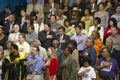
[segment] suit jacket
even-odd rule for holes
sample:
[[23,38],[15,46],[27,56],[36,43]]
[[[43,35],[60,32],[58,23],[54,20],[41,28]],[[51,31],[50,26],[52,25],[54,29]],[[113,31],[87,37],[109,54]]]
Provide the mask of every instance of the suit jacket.
[[20,27],[20,32],[26,34],[28,33],[27,26],[27,24],[25,23],[21,26]]
[[[63,40],[67,41],[64,43],[60,43],[59,45],[60,48],[63,49],[66,47],[67,43],[70,39],[71,38],[67,35],[63,35],[62,41]],[[57,40],[60,42],[60,35],[57,35]]]
[[[44,19],[45,23],[49,23],[49,21],[48,17],[50,13],[50,10],[52,7],[50,3],[46,3],[48,4],[45,4],[44,10],[45,20]],[[59,4],[54,3],[54,8],[56,8],[56,10],[55,15],[57,11],[58,8],[59,10]]]
[[56,40],[56,34],[52,31],[50,31],[49,35],[52,35],[53,37],[49,39],[46,38],[47,34],[45,30],[42,30],[40,33],[39,31],[38,38],[41,43],[41,46],[45,48],[46,49],[47,49],[52,46],[52,42],[55,38]]
[[[7,36],[11,33],[13,33],[8,30],[10,30],[10,26],[11,24],[8,22],[4,24],[5,29],[5,33]],[[16,23],[15,22],[12,24],[12,29]]]

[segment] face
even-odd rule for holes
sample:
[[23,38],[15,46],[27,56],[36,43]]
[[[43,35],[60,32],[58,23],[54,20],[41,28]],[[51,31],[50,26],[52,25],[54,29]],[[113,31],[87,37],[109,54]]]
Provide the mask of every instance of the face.
[[93,23],[94,25],[98,25],[99,24],[97,20],[95,19],[94,18]]
[[114,36],[119,32],[115,29],[117,28],[111,28],[112,35]]
[[85,43],[87,47],[88,45],[88,47],[92,45],[92,41],[89,39],[87,39],[86,43]]
[[16,25],[14,27],[14,32],[17,32],[15,33],[19,32],[19,27],[20,26]]
[[49,47],[48,49],[48,56],[51,56],[52,55],[52,51]]
[[116,9],[116,13],[120,14],[120,7],[119,5]]
[[26,19],[26,23],[29,24],[30,24],[30,20]]
[[35,56],[37,53],[37,48],[36,47],[32,47],[31,54],[33,56]]
[[49,31],[50,30],[48,26],[49,25],[44,25],[44,29],[45,31]]
[[21,12],[21,16],[25,16],[26,14],[26,13],[23,9]]
[[94,32],[92,32],[91,37],[94,39],[98,38],[97,37],[96,33]]
[[34,31],[35,30],[31,29],[31,27],[28,27],[28,33],[33,33]]
[[9,17],[9,21],[10,23],[14,21],[15,19],[13,15],[10,15]]
[[109,26],[113,26],[113,22],[110,20],[109,24],[111,25]]
[[104,7],[101,3],[99,6],[99,10],[102,11],[104,10]]
[[50,20],[51,23],[55,23],[56,19],[55,20],[55,16],[51,16],[50,19]]
[[65,32],[61,29],[60,28],[59,33],[60,35],[64,35]]
[[64,6],[68,6],[69,4],[69,0],[65,0],[64,2]]
[[107,47],[111,47],[112,45],[112,40],[108,38],[108,40],[107,38],[105,44],[106,46]]
[[67,20],[65,23],[65,26],[69,26],[69,22]]
[[4,32],[0,27],[0,34],[3,34]]
[[82,64],[86,67],[90,66],[89,65],[87,61]]
[[96,1],[94,0],[90,0],[90,3],[94,3]]
[[64,54],[66,57],[69,53],[68,48],[65,48],[64,53]]
[[49,3],[53,3],[55,1],[53,0],[49,0]]
[[108,53],[106,49],[103,49],[103,53],[102,54],[104,59],[106,59],[108,55]]
[[32,0],[33,4],[37,3],[37,0]]
[[0,52],[0,60],[3,59],[4,56],[1,50]]
[[54,40],[56,41],[53,41],[53,47],[56,48],[57,48],[59,44],[58,41]]
[[85,9],[84,13],[85,15],[89,15],[90,14],[88,10],[89,9]]
[[78,36],[81,32],[81,28],[80,30],[77,26],[77,28],[75,28],[76,33]]
[[24,42],[24,39],[22,35],[19,35],[18,40],[20,43]]
[[42,21],[42,19],[40,18],[38,18],[36,19],[37,23],[41,23]]

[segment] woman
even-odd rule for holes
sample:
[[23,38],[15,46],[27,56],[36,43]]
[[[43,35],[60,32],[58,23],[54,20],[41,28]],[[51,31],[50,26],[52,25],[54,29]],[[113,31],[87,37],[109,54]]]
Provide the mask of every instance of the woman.
[[98,31],[97,30],[93,30],[91,36],[93,38],[94,42],[94,47],[96,51],[96,63],[98,60],[98,56],[100,53],[103,47],[103,43],[101,39],[100,40],[100,35]]
[[97,6],[99,6],[99,11],[95,13],[94,17],[99,17],[101,20],[100,26],[101,26],[105,28],[107,27],[108,23],[109,16],[108,12],[105,11],[105,4],[103,3],[101,3]]
[[6,47],[5,45],[8,39],[8,38],[4,33],[5,29],[4,31],[4,27],[0,26],[0,46],[2,46],[5,51]]
[[69,19],[65,19],[64,23],[65,29],[65,34],[69,36],[70,37],[72,37],[75,33],[75,29],[74,28],[70,26],[70,22]]
[[90,26],[92,26],[93,20],[93,16],[91,14],[91,10],[88,8],[87,7],[84,11],[84,15],[81,19],[81,21],[85,22],[85,30],[88,31]]
[[[112,35],[111,28],[113,27],[117,27],[117,22],[115,18],[110,18],[108,22],[108,27],[105,29],[104,34],[104,43],[106,39],[106,38]],[[118,28],[118,34],[120,34],[120,28]]]
[[48,54],[49,58],[47,60],[46,65],[45,63],[46,69],[45,80],[56,80],[57,79],[58,67],[58,61],[56,56],[55,49],[53,47],[49,47],[48,50]]
[[98,70],[100,78],[103,80],[120,80],[118,79],[119,73],[119,69],[118,64],[116,60],[110,57],[111,53],[111,51],[107,48],[103,48],[102,52],[103,58],[100,58],[96,65],[96,70]]

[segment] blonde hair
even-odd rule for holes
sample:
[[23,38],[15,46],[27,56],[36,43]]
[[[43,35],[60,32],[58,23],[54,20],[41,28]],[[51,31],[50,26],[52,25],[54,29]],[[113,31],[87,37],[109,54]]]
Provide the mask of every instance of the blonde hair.
[[47,48],[50,49],[52,53],[51,58],[57,57],[57,55],[55,49],[56,48],[51,47]]

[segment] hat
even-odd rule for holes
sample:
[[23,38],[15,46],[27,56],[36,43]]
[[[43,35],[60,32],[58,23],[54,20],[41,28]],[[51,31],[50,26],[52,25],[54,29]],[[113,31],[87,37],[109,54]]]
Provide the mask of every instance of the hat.
[[79,8],[77,7],[73,7],[72,11],[80,12]]

